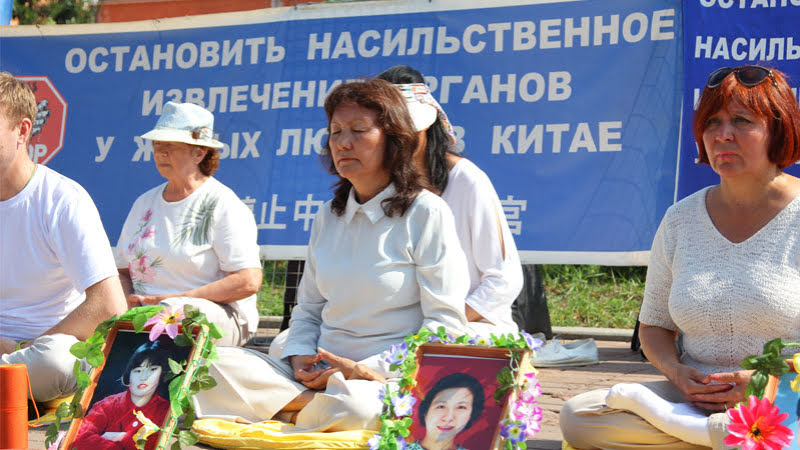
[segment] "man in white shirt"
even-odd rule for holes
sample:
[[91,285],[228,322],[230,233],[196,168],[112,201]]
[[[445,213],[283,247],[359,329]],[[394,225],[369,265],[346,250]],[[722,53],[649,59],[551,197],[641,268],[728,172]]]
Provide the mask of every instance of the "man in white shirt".
[[112,252],[95,205],[88,194],[80,185],[48,168],[34,163],[29,156],[27,148],[37,110],[36,100],[30,89],[7,72],[0,72],[0,364],[23,364],[27,366],[34,398],[38,401],[45,401],[71,394],[77,388],[72,369],[76,359],[68,352],[71,345],[90,336],[101,321],[126,310],[126,302],[118,277]]

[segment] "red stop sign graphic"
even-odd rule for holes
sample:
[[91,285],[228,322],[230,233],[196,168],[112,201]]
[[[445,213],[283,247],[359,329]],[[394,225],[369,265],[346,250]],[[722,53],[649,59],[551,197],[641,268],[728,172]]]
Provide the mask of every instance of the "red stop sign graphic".
[[37,104],[37,114],[33,121],[32,135],[28,144],[28,150],[32,160],[36,163],[47,164],[63,146],[64,140],[67,106],[66,102],[47,76],[18,76],[17,79],[26,83],[34,93]]

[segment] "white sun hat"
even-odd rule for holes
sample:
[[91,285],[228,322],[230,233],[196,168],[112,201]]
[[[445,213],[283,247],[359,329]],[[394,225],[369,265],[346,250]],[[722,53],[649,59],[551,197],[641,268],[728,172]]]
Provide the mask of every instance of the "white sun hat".
[[180,142],[189,144],[214,148],[221,148],[225,145],[213,138],[213,128],[214,118],[212,113],[193,103],[177,103],[169,101],[165,104],[155,128],[140,137],[156,141]]
[[435,107],[428,104],[421,103],[414,98],[406,98],[407,103],[407,107],[417,132],[427,130],[436,120],[438,113]]
[[414,83],[410,84],[394,84],[400,91],[406,101],[407,107],[417,132],[427,130],[438,118],[449,138],[451,147],[455,147],[457,140],[454,130],[446,114],[440,105],[431,94],[428,86],[423,83]]

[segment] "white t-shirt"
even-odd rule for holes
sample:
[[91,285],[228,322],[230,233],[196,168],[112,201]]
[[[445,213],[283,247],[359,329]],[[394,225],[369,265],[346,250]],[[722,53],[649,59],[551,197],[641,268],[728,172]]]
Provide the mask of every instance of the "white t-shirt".
[[458,335],[465,333],[464,299],[467,293],[468,277],[464,256],[456,237],[452,214],[442,199],[428,191],[422,191],[403,216],[386,217],[380,202],[396,193],[394,186],[390,184],[386,189],[364,204],[357,204],[351,188],[345,212],[341,217],[331,211],[330,200],[321,207],[313,223],[304,273],[297,294],[297,304],[293,309],[290,331],[282,356],[315,354],[318,346],[338,355],[357,361],[372,357],[400,342],[410,333],[417,333],[422,326],[435,331],[440,325]]
[[[248,268],[261,268],[257,240],[257,230],[253,214],[234,192],[211,176],[202,185],[186,198],[175,202],[168,202],[162,197],[166,182],[146,192],[135,201],[124,224],[115,254],[117,267],[129,269],[135,293],[142,295],[175,294],[208,284],[223,278],[232,272]],[[247,298],[228,304],[236,313],[241,324],[246,324],[250,332],[256,332],[258,325],[256,294]]]
[[84,301],[87,288],[117,273],[111,248],[97,210],[89,194],[76,182],[42,165],[38,165],[34,175],[22,191],[10,199],[0,202],[0,327],[0,336],[18,341],[33,339],[59,322]]
[[[466,159],[460,159],[449,173],[447,186],[441,196],[453,212],[458,237],[467,259],[470,278],[469,293],[465,302],[493,325],[491,332],[516,333],[518,328],[512,317],[511,306],[521,291],[523,284],[523,274],[517,249],[497,194],[487,175],[473,163]],[[505,260],[501,246],[497,223],[499,218],[505,247]]]
[[740,362],[747,356],[762,353],[764,343],[775,338],[797,342],[800,337],[800,195],[796,198],[755,234],[743,242],[733,244],[717,230],[708,214],[705,202],[707,188],[680,201],[668,209],[656,233],[651,251],[640,321],[645,324],[683,332],[684,355],[682,361],[704,373],[711,373],[741,370]]

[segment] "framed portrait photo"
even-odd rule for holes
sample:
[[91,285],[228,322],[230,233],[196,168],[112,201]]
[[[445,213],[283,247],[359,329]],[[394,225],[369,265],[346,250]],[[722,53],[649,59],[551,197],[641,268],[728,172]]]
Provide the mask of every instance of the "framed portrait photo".
[[787,413],[788,416],[781,424],[787,427],[794,433],[794,437],[791,442],[790,446],[784,448],[796,449],[800,448],[798,441],[798,422],[800,419],[800,392],[796,391],[792,389],[792,383],[800,374],[791,359],[786,360],[791,370],[780,378],[771,376],[765,389],[764,396],[772,401],[774,406],[778,407],[781,413]]
[[104,361],[98,366],[93,368],[89,375],[89,384],[80,399],[80,408],[83,414],[73,420],[60,448],[72,450],[108,448],[117,444],[114,448],[142,448],[149,450],[159,447],[167,448],[171,434],[177,425],[178,415],[171,404],[176,392],[187,389],[193,381],[202,349],[209,337],[205,327],[192,326],[191,339],[178,326],[178,335],[170,337],[166,329],[161,332],[150,330],[136,332],[133,323],[129,321],[118,321],[110,329],[103,345]]
[[513,380],[509,367],[512,363],[512,355],[516,356],[513,364],[527,365],[530,357],[530,351],[523,349],[514,349],[445,344],[424,344],[417,351],[418,367],[415,377],[416,385],[410,391],[416,399],[413,409],[410,436],[406,438],[410,449],[424,449],[437,448],[447,441],[460,450],[496,449],[501,448],[500,425],[503,418],[507,417],[510,403],[515,392],[504,379],[514,384],[520,384],[520,380]]

